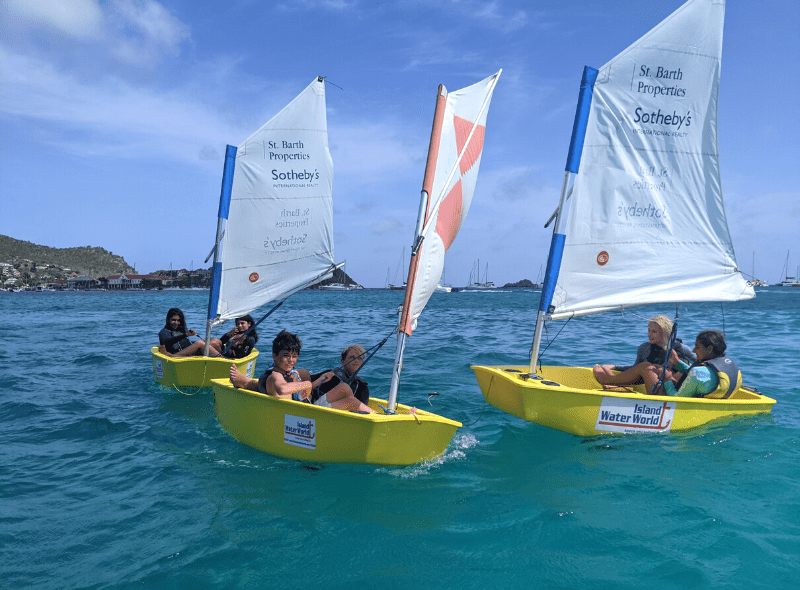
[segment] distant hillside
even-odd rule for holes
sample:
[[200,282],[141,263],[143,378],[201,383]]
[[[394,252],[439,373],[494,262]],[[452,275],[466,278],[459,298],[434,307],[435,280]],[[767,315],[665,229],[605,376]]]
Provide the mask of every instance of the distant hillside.
[[312,287],[312,289],[331,284],[338,283],[349,285],[356,285],[358,284],[341,269],[336,269],[333,273],[333,278],[325,280]]
[[503,286],[503,288],[536,288],[537,286],[528,279],[524,279],[514,283],[508,283]]
[[25,265],[26,269],[30,267],[26,261],[34,263],[33,271],[42,266],[51,265],[47,270],[51,278],[59,279],[62,269],[69,269],[74,272],[94,278],[103,277],[124,272],[131,272],[135,271],[121,256],[115,255],[103,248],[90,246],[67,248],[54,248],[12,238],[4,235],[0,235],[0,262],[16,265]]

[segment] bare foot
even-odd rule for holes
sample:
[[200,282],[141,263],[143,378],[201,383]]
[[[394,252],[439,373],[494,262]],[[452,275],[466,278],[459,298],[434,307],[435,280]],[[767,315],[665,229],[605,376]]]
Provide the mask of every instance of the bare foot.
[[593,366],[593,374],[597,382],[604,385],[608,384],[613,374],[604,366],[598,365]]
[[175,356],[175,355],[166,351],[166,347],[164,345],[160,345],[158,349],[158,352],[166,356],[171,356],[169,357]]
[[237,368],[235,364],[232,364],[230,370],[230,380],[233,385],[238,388],[251,389],[250,385],[253,380],[250,379],[245,375]]

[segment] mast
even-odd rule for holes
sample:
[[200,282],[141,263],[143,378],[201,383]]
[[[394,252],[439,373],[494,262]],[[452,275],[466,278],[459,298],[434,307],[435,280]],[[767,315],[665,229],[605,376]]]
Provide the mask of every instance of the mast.
[[418,262],[418,252],[416,247],[421,238],[422,226],[429,211],[429,196],[432,188],[446,106],[447,91],[444,85],[439,85],[438,90],[428,154],[427,158],[414,241],[411,256],[403,306],[399,312],[399,326],[395,357],[389,395],[387,402],[389,411],[395,409],[405,344],[408,328],[405,324],[411,300]]
[[220,243],[222,239],[225,223],[228,217],[233,181],[237,148],[227,144],[224,165],[215,244],[214,249],[213,269],[206,326],[206,331],[204,355],[209,356],[211,331],[217,316],[217,308],[219,299],[222,270],[222,265],[220,261]]
[[557,219],[554,227],[537,318],[529,368],[529,374],[535,373],[545,319],[550,309],[559,273],[565,240],[566,215],[562,215],[567,196],[567,190],[571,180],[578,173],[590,109],[594,84],[598,74],[598,69],[585,66],[583,72],[573,128],[557,213]]
[[[444,86],[439,86],[413,244],[411,250],[404,302],[400,312],[397,347],[388,404],[389,411],[395,408],[406,337],[411,335],[416,326],[416,320],[430,298],[443,269],[445,253],[455,238],[468,211],[475,187],[483,146],[487,109],[501,71],[469,87],[448,94]],[[445,212],[440,218],[440,207]]]

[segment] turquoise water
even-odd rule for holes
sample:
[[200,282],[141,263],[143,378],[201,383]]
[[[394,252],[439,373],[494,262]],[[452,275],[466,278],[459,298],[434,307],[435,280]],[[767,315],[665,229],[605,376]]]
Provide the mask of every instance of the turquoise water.
[[[155,384],[149,352],[169,306],[182,307],[192,327],[202,332],[207,292],[0,294],[0,491],[0,588],[350,588],[614,588],[796,588],[800,561],[800,377],[799,373],[800,289],[768,288],[751,301],[730,305],[690,304],[680,307],[680,335],[689,343],[700,329],[726,327],[731,355],[739,361],[747,381],[778,401],[771,415],[717,423],[685,434],[580,438],[527,423],[485,405],[469,364],[524,363],[530,344],[538,292],[500,292],[435,294],[408,345],[399,400],[428,409],[427,392],[438,391],[432,410],[465,423],[440,461],[403,468],[299,463],[260,453],[233,440],[217,423],[210,391],[191,396]],[[371,346],[391,331],[401,292],[300,292],[263,324],[259,373],[266,365],[271,338],[281,327],[299,333],[305,342],[300,365],[321,370],[337,363],[339,349],[355,340]],[[646,336],[646,323],[629,312],[572,319],[546,353],[544,362],[589,365],[595,362],[629,362]],[[374,395],[386,396],[394,349],[388,344],[362,372]],[[676,312],[672,306],[634,310],[641,316]],[[551,323],[551,337],[566,324]]]

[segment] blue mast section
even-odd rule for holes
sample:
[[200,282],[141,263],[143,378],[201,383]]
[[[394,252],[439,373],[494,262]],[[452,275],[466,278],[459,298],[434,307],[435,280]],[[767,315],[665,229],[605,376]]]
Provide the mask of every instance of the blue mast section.
[[223,173],[218,218],[217,234],[214,255],[213,271],[207,318],[209,322],[216,318],[220,289],[222,266],[219,258],[223,224],[228,219],[237,150],[235,146],[227,145]]
[[557,220],[554,228],[537,318],[530,360],[529,375],[535,375],[545,318],[550,311],[559,275],[564,250],[566,221],[564,213],[568,187],[571,177],[578,173],[590,109],[594,84],[598,74],[598,69],[585,66],[583,74],[573,129],[557,214]]
[[547,313],[553,298],[559,274],[565,241],[564,227],[562,211],[564,206],[564,196],[567,182],[570,174],[578,174],[593,93],[593,89],[598,73],[597,69],[585,66],[583,72],[571,139],[565,171],[564,186],[559,207],[558,219],[555,225],[545,275],[539,309],[543,313]]

